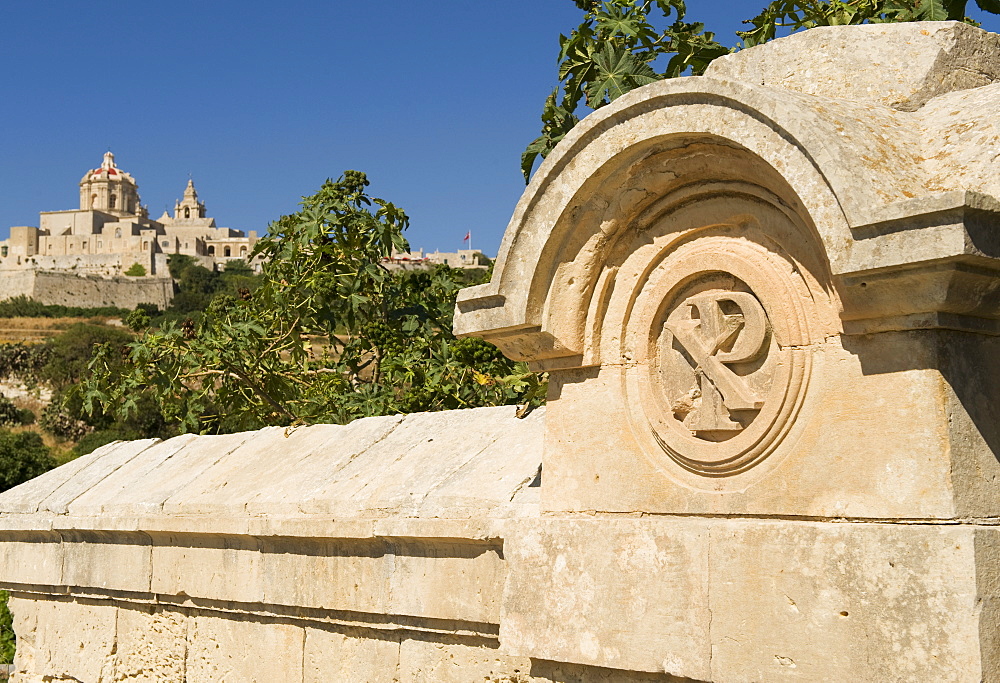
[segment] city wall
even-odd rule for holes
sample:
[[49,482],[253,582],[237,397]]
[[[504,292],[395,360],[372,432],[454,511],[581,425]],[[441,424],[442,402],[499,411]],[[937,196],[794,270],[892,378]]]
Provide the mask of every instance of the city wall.
[[27,269],[0,270],[0,284],[3,288],[3,298],[12,298],[22,295],[45,304],[84,307],[96,307],[113,306],[130,309],[141,303],[155,304],[162,310],[168,306],[173,297],[173,281],[168,277],[128,277],[124,276],[109,278],[94,275],[86,276],[72,273]]
[[512,406],[363,419],[349,424],[114,443],[0,495],[0,585],[9,590],[18,644],[14,681],[319,681],[532,683],[838,681],[1000,681],[1000,182],[995,161],[1000,135],[1000,36],[954,22],[819,28],[719,59],[705,76],[659,82],[630,92],[577,125],[540,167],[515,210],[489,283],[459,292],[455,332],[480,336],[549,377],[548,405],[519,419]]

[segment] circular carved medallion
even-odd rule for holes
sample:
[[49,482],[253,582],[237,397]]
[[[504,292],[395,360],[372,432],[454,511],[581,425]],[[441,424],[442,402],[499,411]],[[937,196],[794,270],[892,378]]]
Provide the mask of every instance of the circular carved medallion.
[[636,361],[625,373],[631,417],[636,430],[649,436],[664,453],[686,470],[708,476],[726,476],[744,471],[764,459],[783,437],[800,404],[808,369],[807,338],[801,306],[801,289],[793,266],[779,255],[749,241],[710,235],[680,246],[653,269],[636,300],[626,331],[626,353]]

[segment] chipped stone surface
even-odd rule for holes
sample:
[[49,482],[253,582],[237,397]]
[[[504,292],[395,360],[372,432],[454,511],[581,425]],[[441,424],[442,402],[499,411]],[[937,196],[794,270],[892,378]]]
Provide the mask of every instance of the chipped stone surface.
[[968,90],[1000,82],[1000,36],[980,30],[961,22],[917,22],[910,24],[870,24],[843,31],[835,27],[821,27],[772,41],[764,45],[725,56],[713,62],[706,73],[710,77],[746,82],[830,98],[870,101],[905,111],[914,111],[932,99],[951,92]]
[[120,607],[117,617],[117,636],[114,681],[147,681],[151,683],[186,683],[186,661],[188,622],[186,615],[172,610],[149,606]]

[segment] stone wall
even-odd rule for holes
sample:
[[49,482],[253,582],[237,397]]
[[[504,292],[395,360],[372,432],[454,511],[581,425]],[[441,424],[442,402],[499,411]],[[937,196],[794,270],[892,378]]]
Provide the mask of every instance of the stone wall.
[[137,680],[426,681],[561,681],[559,670],[500,653],[498,635],[506,564],[502,530],[512,519],[536,515],[543,408],[520,420],[511,407],[366,419],[345,426],[329,425],[212,437],[181,436],[165,442],[141,441],[111,445],[3,494],[5,516],[0,523],[0,566],[19,633],[16,681],[41,681],[45,675],[85,681]]
[[17,269],[13,270],[0,270],[0,282],[3,286],[3,298],[11,298],[22,295],[46,304],[85,307],[115,306],[121,308],[132,309],[140,303],[153,303],[163,310],[168,306],[173,297],[173,282],[171,278],[149,277],[123,277],[108,278],[76,275],[72,273]]

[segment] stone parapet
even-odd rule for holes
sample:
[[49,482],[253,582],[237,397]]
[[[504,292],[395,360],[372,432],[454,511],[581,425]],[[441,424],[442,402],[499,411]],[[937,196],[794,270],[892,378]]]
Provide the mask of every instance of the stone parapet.
[[[150,440],[112,444],[3,494],[0,522],[0,576],[9,591],[19,637],[17,678],[27,681],[56,676],[86,680],[263,680],[330,680],[331,671],[353,671],[357,681],[384,669],[387,681],[411,667],[410,680],[431,680],[437,667],[471,666],[502,674],[495,656],[506,565],[503,553],[504,524],[511,519],[536,515],[543,408],[519,420],[513,407],[365,419],[346,426],[326,425],[219,436],[181,436],[162,443]],[[245,659],[228,645],[248,650],[269,642],[266,656]],[[356,662],[356,652],[384,653],[387,661]],[[66,639],[80,639],[82,652],[64,651]],[[514,659],[509,671],[528,670],[531,662]],[[344,650],[342,660],[325,650],[328,646]]]

